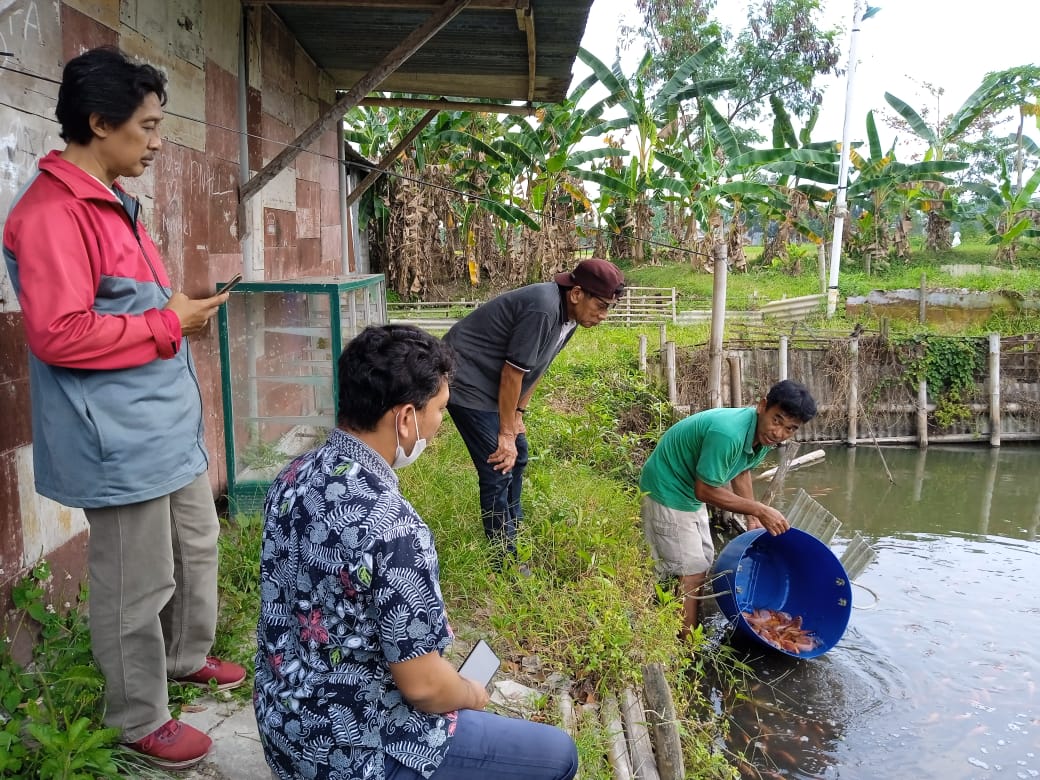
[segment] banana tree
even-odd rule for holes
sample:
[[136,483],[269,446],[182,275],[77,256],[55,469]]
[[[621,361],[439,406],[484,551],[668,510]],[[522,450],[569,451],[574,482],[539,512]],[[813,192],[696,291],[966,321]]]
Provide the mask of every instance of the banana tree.
[[1015,135],[1015,170],[1017,188],[1022,189],[1025,163],[1026,143],[1029,139],[1024,136],[1025,121],[1027,117],[1033,117],[1038,130],[1040,128],[1040,67],[1033,65],[1025,65],[997,72],[989,75],[997,80],[997,95],[992,102],[994,110],[1013,108],[1018,111],[1018,123]]
[[990,234],[989,243],[997,245],[996,262],[1016,263],[1018,246],[1022,238],[1040,238],[1040,199],[1033,198],[1040,184],[1040,169],[1036,169],[1020,188],[1014,184],[1006,159],[1000,158],[1000,181],[996,186],[986,183],[967,183],[965,187],[980,196],[986,205],[987,211],[980,217]]
[[906,219],[908,209],[912,204],[927,213],[931,205],[941,200],[942,194],[952,183],[943,175],[967,168],[967,163],[952,160],[930,159],[908,164],[896,160],[895,141],[887,152],[883,152],[872,111],[868,112],[866,124],[868,158],[857,149],[850,150],[850,161],[856,176],[849,188],[848,197],[851,211],[859,213],[853,230],[850,222],[850,235],[833,240],[849,240],[851,254],[860,256],[864,261],[865,270],[870,273],[873,262],[886,260],[891,243],[893,225],[902,226]]
[[[693,237],[693,261],[696,267],[712,268],[711,259],[726,217],[730,226],[722,238],[727,244],[729,261],[736,268],[747,268],[744,253],[746,226],[746,211],[753,206],[779,210],[789,208],[790,204],[775,187],[766,182],[764,175],[771,165],[799,162],[791,149],[750,150],[741,144],[729,123],[709,100],[700,100],[701,124],[698,147],[687,147],[676,152],[660,151],[657,156],[663,170],[652,179],[662,197],[678,200],[691,215],[691,230],[683,238],[684,242]],[[805,152],[802,161],[807,162],[833,157],[825,153]]]
[[[885,99],[902,118],[913,132],[929,144],[924,157],[925,161],[941,161],[945,159],[949,146],[966,133],[972,124],[991,107],[1000,93],[1001,84],[998,74],[988,75],[954,114],[934,127],[906,102],[886,92]],[[926,249],[936,251],[949,249],[952,242],[950,224],[955,202],[947,187],[948,182],[934,180],[931,188],[937,197],[922,202],[927,204]]]
[[[765,211],[766,219],[777,221],[777,229],[774,235],[766,237],[761,261],[765,264],[775,261],[786,262],[792,234],[799,234],[816,244],[821,244],[824,238],[808,224],[811,218],[819,219],[820,215],[814,214],[817,204],[829,202],[832,196],[832,190],[824,190],[824,186],[836,187],[838,180],[839,155],[834,151],[834,142],[811,142],[811,135],[819,115],[819,106],[813,108],[805,125],[796,133],[790,115],[779,96],[774,95],[769,98],[774,113],[773,134],[773,149],[790,149],[794,154],[779,157],[769,168],[777,176],[775,185],[791,204],[789,209],[782,213]],[[818,153],[808,157],[801,151]]]
[[609,93],[604,103],[606,108],[619,108],[623,113],[616,118],[605,120],[589,129],[589,136],[608,136],[613,132],[634,133],[634,155],[625,167],[615,163],[592,172],[601,185],[608,188],[606,199],[613,212],[611,219],[618,231],[617,236],[631,238],[631,255],[637,262],[650,259],[652,244],[644,239],[652,234],[652,216],[651,197],[654,187],[651,177],[658,149],[679,141],[683,124],[689,123],[682,113],[683,102],[715,94],[735,86],[739,82],[736,78],[695,79],[697,73],[703,69],[720,46],[719,42],[712,42],[683,62],[655,94],[649,93],[653,62],[651,52],[646,53],[631,76],[625,76],[618,61],[610,68],[588,51],[581,49],[578,55]]

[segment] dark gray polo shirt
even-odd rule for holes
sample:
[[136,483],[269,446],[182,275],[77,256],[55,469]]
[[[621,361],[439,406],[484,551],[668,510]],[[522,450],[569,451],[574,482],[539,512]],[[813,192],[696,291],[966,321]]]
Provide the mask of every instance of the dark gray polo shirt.
[[553,282],[528,285],[499,295],[476,309],[453,326],[443,338],[456,350],[458,359],[455,377],[450,388],[450,403],[469,408],[488,411],[497,411],[502,368],[506,362],[526,373],[522,381],[521,397],[534,384],[574,333],[575,323],[568,324],[563,288]]

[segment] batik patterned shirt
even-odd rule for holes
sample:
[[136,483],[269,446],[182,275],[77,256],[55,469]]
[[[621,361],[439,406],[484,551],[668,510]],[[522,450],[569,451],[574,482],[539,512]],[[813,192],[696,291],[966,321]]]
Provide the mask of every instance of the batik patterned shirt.
[[254,702],[259,731],[268,763],[278,777],[335,780],[384,779],[384,755],[429,777],[442,761],[455,728],[457,713],[427,714],[410,706],[395,685],[388,665],[446,649],[452,640],[439,583],[439,566],[431,531],[399,492],[396,475],[384,459],[357,438],[335,428],[324,445],[296,459],[283,470],[267,493],[261,560],[261,594]]

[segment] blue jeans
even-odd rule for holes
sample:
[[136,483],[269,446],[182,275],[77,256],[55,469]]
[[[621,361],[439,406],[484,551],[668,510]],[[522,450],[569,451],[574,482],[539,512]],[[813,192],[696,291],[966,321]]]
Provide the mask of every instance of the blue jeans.
[[[443,761],[429,780],[488,780],[492,778],[507,780],[571,780],[578,770],[578,756],[574,741],[563,731],[553,726],[481,711],[459,709],[456,730]],[[384,762],[384,776],[386,780],[423,780],[420,774],[385,755]]]
[[481,411],[448,403],[448,410],[469,452],[478,474],[481,513],[484,530],[489,540],[501,544],[509,554],[515,553],[515,542],[518,527],[523,516],[521,505],[522,477],[528,461],[528,446],[526,437],[523,433],[516,437],[517,459],[510,473],[497,472],[486,460],[498,448],[499,416],[498,411]]

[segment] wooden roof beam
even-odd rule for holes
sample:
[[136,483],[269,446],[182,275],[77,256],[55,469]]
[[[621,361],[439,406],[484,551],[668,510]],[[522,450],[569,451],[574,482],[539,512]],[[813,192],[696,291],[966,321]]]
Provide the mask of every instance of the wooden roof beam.
[[406,135],[406,136],[387,153],[355,188],[346,196],[346,205],[348,210],[359,197],[376,182],[405,149],[413,142],[416,137],[435,117],[439,113],[436,109],[428,111]]
[[507,114],[533,116],[535,111],[532,105],[517,105],[498,103],[482,103],[469,101],[442,99],[400,98],[368,97],[359,102],[361,106],[372,107],[382,107],[435,109],[441,111],[465,111],[477,113]]
[[517,8],[516,12],[519,28],[526,33],[526,37],[528,60],[528,83],[527,100],[529,104],[533,101],[535,90],[536,71],[537,57],[535,27],[532,8],[528,6],[524,9]]
[[307,128],[239,189],[240,205],[245,203],[294,161],[299,154],[316,141],[339,121],[345,113],[355,106],[390,74],[397,70],[405,61],[469,5],[472,0],[444,0],[425,22],[407,36],[379,62],[353,85],[350,90]]

